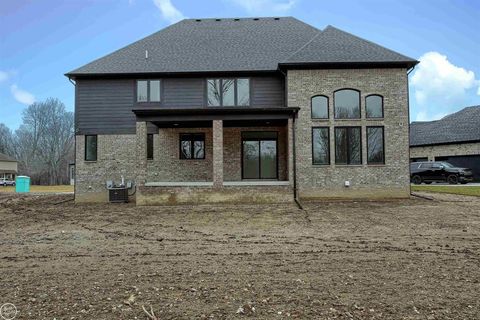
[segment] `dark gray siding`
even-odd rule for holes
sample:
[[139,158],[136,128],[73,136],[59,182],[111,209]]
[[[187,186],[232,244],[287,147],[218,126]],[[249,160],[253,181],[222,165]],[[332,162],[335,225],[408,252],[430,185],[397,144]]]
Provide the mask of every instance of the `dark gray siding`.
[[[133,107],[156,108],[198,108],[205,107],[205,78],[162,78],[162,102],[154,104],[139,104],[135,102],[136,87],[136,79],[124,79],[114,80],[110,79],[94,80],[78,79],[76,83],[76,110],[75,108],[77,134],[135,134],[135,116],[132,111]],[[284,90],[283,79],[279,77],[250,77],[251,83],[251,107],[284,107]],[[149,132],[154,132],[155,128],[149,125]]]
[[134,100],[134,80],[78,80],[76,83],[76,110],[75,108],[77,134],[114,134],[135,133],[135,116],[132,111]]
[[163,79],[163,86],[164,91],[163,100],[163,107],[175,108],[179,107],[186,108],[201,108],[204,104],[204,78],[171,78],[169,79]]
[[282,78],[270,77],[256,77],[251,79],[252,95],[251,93],[252,105],[254,107],[284,107],[284,86]]

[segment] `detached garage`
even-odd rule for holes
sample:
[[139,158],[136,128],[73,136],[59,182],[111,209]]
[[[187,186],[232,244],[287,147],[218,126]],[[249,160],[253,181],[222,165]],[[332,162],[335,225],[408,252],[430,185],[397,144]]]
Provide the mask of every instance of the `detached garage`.
[[446,161],[456,166],[471,168],[474,174],[474,179],[480,182],[480,106],[472,106],[450,115],[436,121],[422,122],[412,122],[410,126],[410,158],[412,162],[419,161]]

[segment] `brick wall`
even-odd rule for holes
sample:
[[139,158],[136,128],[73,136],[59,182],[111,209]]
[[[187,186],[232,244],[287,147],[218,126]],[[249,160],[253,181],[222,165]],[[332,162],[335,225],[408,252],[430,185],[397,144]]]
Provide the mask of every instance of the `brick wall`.
[[120,183],[122,174],[126,180],[136,180],[138,166],[136,152],[136,135],[99,135],[97,141],[97,161],[91,162],[84,161],[85,140],[85,136],[81,135],[76,135],[76,165],[75,196],[76,202],[104,202],[108,201],[108,194],[105,186],[106,180],[113,180]]
[[[408,120],[407,76],[405,69],[341,69],[337,70],[288,70],[288,107],[300,107],[296,127],[297,161],[297,178],[300,198],[347,197],[405,197],[409,195]],[[334,126],[361,126],[362,156],[363,165],[335,165]],[[333,97],[334,91],[344,88],[353,88],[361,91],[361,120],[333,120],[334,112]],[[385,142],[385,165],[367,165],[366,134],[366,126],[384,126]],[[328,126],[330,131],[330,165],[312,165],[312,126]],[[371,94],[381,94],[384,98],[384,120],[365,120],[365,97]],[[326,120],[311,120],[310,98],[315,95],[324,95],[329,97],[329,112],[330,118]],[[343,185],[346,180],[350,181],[351,186],[347,188]]]

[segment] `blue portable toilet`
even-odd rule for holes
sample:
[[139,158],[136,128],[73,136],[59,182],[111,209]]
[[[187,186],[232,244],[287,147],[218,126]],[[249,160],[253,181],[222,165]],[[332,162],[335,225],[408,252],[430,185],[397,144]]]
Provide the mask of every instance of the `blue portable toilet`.
[[16,179],[16,192],[19,193],[23,193],[30,192],[30,177],[26,176],[17,176]]

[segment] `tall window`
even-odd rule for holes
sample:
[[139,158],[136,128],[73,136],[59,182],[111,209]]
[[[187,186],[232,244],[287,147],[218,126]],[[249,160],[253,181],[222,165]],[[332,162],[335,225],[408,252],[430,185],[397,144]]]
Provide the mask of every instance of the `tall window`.
[[313,164],[320,165],[330,164],[330,158],[329,145],[330,147],[329,138],[329,127],[316,127],[312,129],[312,144]]
[[154,156],[154,138],[153,134],[147,134],[147,159],[149,160],[153,160]]
[[205,159],[205,135],[202,133],[198,133],[194,134],[180,134],[180,159]]
[[319,95],[320,96],[316,96],[312,97],[311,102],[311,117],[314,119],[328,119],[328,97]]
[[250,105],[250,92],[249,79],[207,79],[207,104],[212,107],[219,106],[246,106]]
[[361,127],[335,127],[335,164],[348,164],[357,165],[362,163],[361,155],[362,151],[361,144]]
[[96,161],[97,159],[97,135],[86,135],[85,138],[85,161]]
[[336,119],[360,119],[360,92],[356,90],[352,89],[342,89],[334,92],[334,113]]
[[161,102],[161,80],[137,80],[137,102]]
[[384,127],[367,127],[367,164],[385,164],[384,147]]
[[379,95],[370,95],[365,98],[366,113],[366,117],[369,118],[383,118],[383,97]]

